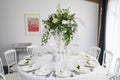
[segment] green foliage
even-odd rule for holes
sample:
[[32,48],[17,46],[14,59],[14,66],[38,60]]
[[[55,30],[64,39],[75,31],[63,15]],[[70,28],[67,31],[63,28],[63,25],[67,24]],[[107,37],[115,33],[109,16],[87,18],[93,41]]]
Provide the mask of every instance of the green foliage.
[[77,24],[75,20],[75,14],[70,14],[70,8],[65,9],[61,9],[59,4],[57,7],[56,13],[49,15],[48,19],[47,20],[43,20],[44,25],[45,23],[44,28],[48,29],[47,30],[47,32],[43,34],[42,41],[42,45],[46,44],[48,41],[48,40],[51,36],[52,34],[54,37],[57,31],[57,35],[62,34],[62,38],[61,41],[62,39],[65,43],[65,47],[66,46],[70,43],[71,39],[73,39],[73,35],[75,32],[78,25]]
[[80,69],[80,65],[79,66],[78,64],[77,69]]

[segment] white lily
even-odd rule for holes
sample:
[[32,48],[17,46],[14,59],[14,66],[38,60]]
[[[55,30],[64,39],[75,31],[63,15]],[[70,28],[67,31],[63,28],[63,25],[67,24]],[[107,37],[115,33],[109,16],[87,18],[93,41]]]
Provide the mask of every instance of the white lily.
[[62,19],[62,24],[67,24],[68,22],[69,21],[63,20]]
[[52,28],[50,31],[51,33],[55,31],[53,30]]
[[56,18],[55,17],[52,21],[53,23],[57,23],[59,20]]
[[71,24],[74,24],[74,21],[71,21]]

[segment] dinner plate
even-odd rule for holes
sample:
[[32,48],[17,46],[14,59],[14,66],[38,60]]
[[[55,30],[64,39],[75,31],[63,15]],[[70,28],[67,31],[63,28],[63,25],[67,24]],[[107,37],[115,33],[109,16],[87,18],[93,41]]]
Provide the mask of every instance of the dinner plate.
[[22,66],[30,64],[31,62],[28,60],[22,59],[24,60],[20,60],[18,63],[19,66]]
[[91,57],[90,56],[86,54],[84,57],[86,60],[90,60]]
[[97,66],[98,65],[96,61],[94,60],[88,60],[85,65],[85,66],[89,67],[93,67],[93,68]]
[[47,69],[43,68],[41,68],[37,70],[34,72],[35,75],[40,76],[44,76],[50,73],[51,71]]
[[31,59],[32,56],[30,55],[26,56],[25,55],[24,59],[29,59],[27,60]]
[[22,66],[21,69],[23,71],[28,72],[38,69],[36,66],[28,65],[26,66]]
[[57,77],[66,78],[66,77],[70,77],[71,73],[70,71],[66,70],[58,70],[60,71],[56,71],[55,73]]
[[90,72],[90,69],[84,66],[81,66],[80,65],[79,70],[76,66],[75,71],[81,74],[85,74]]

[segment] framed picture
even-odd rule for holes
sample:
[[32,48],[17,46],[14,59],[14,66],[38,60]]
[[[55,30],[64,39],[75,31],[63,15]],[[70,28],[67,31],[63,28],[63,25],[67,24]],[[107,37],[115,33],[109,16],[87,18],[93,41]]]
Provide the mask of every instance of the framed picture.
[[40,33],[40,15],[38,14],[25,14],[25,34],[28,35],[39,35]]

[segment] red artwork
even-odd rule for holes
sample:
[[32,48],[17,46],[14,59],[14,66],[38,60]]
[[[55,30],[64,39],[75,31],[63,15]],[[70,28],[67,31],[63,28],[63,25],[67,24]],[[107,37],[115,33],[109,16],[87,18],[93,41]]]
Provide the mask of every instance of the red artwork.
[[28,35],[40,35],[40,15],[38,14],[25,14],[25,34]]
[[28,28],[28,32],[39,32],[39,19],[37,18],[28,18],[27,20]]

